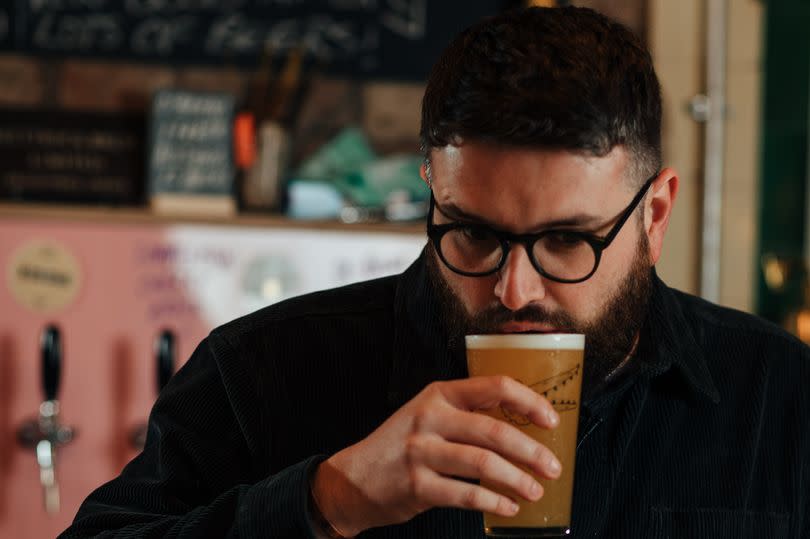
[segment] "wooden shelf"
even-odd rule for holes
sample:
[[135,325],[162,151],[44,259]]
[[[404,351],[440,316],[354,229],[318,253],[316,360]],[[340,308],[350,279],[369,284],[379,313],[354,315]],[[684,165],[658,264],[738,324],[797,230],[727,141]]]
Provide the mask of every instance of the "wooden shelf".
[[280,215],[256,214],[241,214],[230,218],[195,216],[171,216],[154,214],[147,208],[126,208],[99,206],[5,203],[0,203],[0,219],[8,218],[38,220],[73,221],[112,224],[152,224],[156,225],[189,224],[247,227],[265,227],[325,230],[347,232],[412,234],[425,235],[425,227],[422,222],[410,223],[369,223],[349,224],[333,220],[312,221],[291,219]]

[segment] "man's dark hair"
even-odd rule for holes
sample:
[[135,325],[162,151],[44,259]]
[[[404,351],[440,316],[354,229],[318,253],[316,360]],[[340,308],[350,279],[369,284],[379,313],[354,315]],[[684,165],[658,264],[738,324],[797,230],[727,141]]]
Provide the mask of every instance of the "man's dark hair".
[[640,182],[661,167],[661,145],[660,140],[661,106],[660,88],[648,50],[629,29],[590,9],[573,7],[557,8],[534,8],[512,10],[484,20],[457,35],[431,70],[422,106],[421,144],[427,158],[432,148],[444,147],[458,137],[508,146],[575,150],[603,157],[619,144],[629,151],[631,180]]

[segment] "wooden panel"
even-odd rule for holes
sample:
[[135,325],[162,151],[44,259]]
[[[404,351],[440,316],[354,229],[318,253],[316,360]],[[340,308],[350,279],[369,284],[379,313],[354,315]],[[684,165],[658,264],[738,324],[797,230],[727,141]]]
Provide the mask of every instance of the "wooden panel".
[[679,174],[680,190],[672,215],[662,257],[658,265],[659,274],[669,285],[696,294],[698,287],[700,194],[702,187],[702,127],[694,121],[686,111],[686,102],[701,90],[701,51],[702,2],[695,0],[676,2],[665,0],[651,0],[649,7],[649,43],[662,87],[663,107],[662,139],[664,164],[674,168]]
[[[810,3],[805,0],[783,0],[767,3],[764,53],[765,63],[765,76],[762,99],[763,106],[761,184],[760,192],[761,216],[759,231],[760,242],[758,255],[773,254],[799,259],[805,254],[805,233],[807,178],[808,127],[810,88],[810,42],[806,37],[810,21]],[[787,312],[803,304],[803,271],[794,271],[783,291],[768,290],[760,271],[757,304],[758,313],[776,322],[782,322]]]

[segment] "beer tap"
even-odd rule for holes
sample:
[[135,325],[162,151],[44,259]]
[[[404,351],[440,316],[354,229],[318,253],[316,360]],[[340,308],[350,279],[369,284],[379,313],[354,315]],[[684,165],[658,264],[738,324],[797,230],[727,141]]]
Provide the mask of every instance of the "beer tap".
[[40,482],[43,489],[44,506],[47,513],[58,513],[60,504],[59,491],[55,470],[57,448],[70,442],[76,436],[73,427],[61,425],[59,417],[60,407],[57,398],[60,383],[62,363],[62,346],[60,330],[55,326],[50,325],[45,328],[41,337],[41,372],[44,396],[44,401],[40,404],[38,418],[30,420],[22,425],[18,432],[18,440],[24,446],[35,451],[40,473]]
[[[175,338],[173,332],[169,330],[163,330],[158,336],[155,342],[156,380],[156,388],[158,395],[168,382],[174,372],[175,356]],[[145,444],[147,431],[147,424],[141,424],[134,429],[130,437],[132,445],[138,450],[142,450]]]

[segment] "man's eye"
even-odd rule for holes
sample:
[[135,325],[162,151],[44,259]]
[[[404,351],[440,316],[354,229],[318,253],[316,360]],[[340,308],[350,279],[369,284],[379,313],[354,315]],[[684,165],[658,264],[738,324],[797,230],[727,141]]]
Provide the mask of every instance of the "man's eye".
[[465,239],[470,241],[479,242],[489,241],[493,239],[492,233],[485,228],[472,226],[466,226],[458,229]]
[[555,231],[545,236],[545,241],[550,245],[561,248],[572,248],[580,246],[586,243],[582,236],[573,232],[561,231]]

